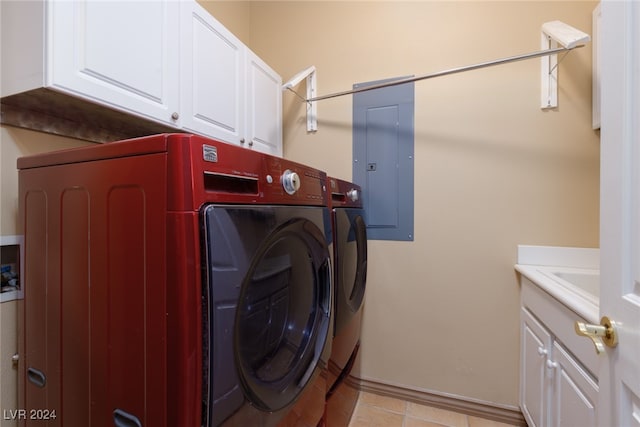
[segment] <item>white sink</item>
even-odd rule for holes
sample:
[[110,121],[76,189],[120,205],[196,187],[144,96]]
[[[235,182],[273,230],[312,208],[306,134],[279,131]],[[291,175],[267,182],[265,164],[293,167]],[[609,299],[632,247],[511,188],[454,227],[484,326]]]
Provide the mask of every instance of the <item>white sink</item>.
[[599,298],[600,278],[599,273],[593,272],[588,273],[584,272],[577,273],[560,271],[561,272],[554,272],[553,275],[557,276],[557,277],[570,283]]
[[593,248],[560,247],[544,246],[518,245],[518,262],[514,268],[527,279],[584,319],[591,323],[598,324],[600,317],[599,300],[600,292],[599,249]]
[[539,271],[546,276],[550,278],[560,285],[588,300],[594,304],[599,306],[600,282],[599,270],[579,269],[568,269],[540,268]]

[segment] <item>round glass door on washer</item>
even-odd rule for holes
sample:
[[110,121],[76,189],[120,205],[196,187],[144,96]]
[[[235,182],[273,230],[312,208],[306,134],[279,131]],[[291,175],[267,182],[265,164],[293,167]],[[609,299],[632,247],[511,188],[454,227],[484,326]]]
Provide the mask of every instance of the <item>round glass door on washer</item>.
[[331,279],[330,246],[332,241],[329,210],[321,207],[285,206],[242,206],[209,204],[202,209],[205,269],[203,291],[203,414],[207,427],[222,425],[276,425],[284,417],[311,379],[318,375],[325,347],[331,337]]

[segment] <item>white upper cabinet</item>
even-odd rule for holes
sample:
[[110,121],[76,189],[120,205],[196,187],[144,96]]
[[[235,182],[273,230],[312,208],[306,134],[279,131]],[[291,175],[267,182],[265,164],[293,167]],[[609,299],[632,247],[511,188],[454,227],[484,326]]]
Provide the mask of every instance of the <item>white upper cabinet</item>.
[[90,1],[50,2],[53,45],[50,84],[61,89],[90,96],[98,101],[122,107],[130,111],[168,123],[174,123],[178,120],[179,88],[176,83],[179,77],[178,55],[179,41],[178,8],[175,1],[128,2]]
[[[175,126],[179,125],[179,35],[178,3],[170,0],[139,2],[80,1],[3,2],[3,36],[9,36],[5,32],[5,23],[11,26],[9,40],[3,37],[3,58],[12,62],[6,82],[3,76],[2,96],[42,87],[84,98],[94,102]],[[26,76],[29,81],[19,76]]]
[[[1,94],[2,98],[35,91],[58,97],[67,95],[164,125],[162,131],[174,129],[188,131],[275,155],[282,156],[282,78],[194,0],[155,0],[125,1],[81,0],[67,1],[45,0],[41,1],[0,1],[1,12],[2,67]],[[54,109],[67,105],[56,98]],[[51,96],[41,96],[37,99],[51,100]],[[13,99],[11,105],[21,102]]]
[[182,90],[181,95],[182,126],[186,130],[207,135],[252,149],[280,156],[282,155],[282,78],[196,2],[182,2],[181,7],[182,26],[181,63]]

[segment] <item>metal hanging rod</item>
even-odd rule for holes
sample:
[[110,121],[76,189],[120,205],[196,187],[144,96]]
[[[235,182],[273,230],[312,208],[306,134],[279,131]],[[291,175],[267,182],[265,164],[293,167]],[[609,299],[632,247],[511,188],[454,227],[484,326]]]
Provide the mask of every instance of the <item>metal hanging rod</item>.
[[528,59],[553,55],[562,52],[567,52],[576,48],[582,47],[585,45],[578,45],[570,48],[561,47],[508,57],[496,60],[451,69],[429,74],[414,77],[410,77],[383,83],[367,86],[345,91],[309,98],[305,99],[308,103],[362,92],[386,87],[399,85],[412,82],[448,75],[499,65]]

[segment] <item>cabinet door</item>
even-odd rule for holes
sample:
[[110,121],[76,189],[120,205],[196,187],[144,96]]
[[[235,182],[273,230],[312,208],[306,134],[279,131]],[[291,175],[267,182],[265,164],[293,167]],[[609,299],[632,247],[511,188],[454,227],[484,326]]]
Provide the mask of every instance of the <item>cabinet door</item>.
[[548,420],[551,385],[549,376],[546,374],[547,370],[546,364],[551,346],[551,336],[543,327],[524,307],[521,311],[521,366],[520,405],[529,427],[548,427]]
[[554,396],[552,420],[554,426],[568,426],[597,427],[597,421],[595,408],[598,397],[598,385],[586,371],[559,343],[555,341],[553,349],[553,366],[555,367]]
[[247,48],[247,120],[248,144],[256,150],[275,155],[282,156],[282,78],[256,55]]
[[181,95],[182,125],[184,129],[232,143],[239,144],[244,140],[245,78],[245,46],[230,32],[204,9],[193,0],[181,3],[182,38],[181,47]]
[[47,49],[47,85],[60,90],[166,123],[177,125],[176,115],[179,102],[179,30],[178,3],[170,0],[118,2],[85,0],[69,2],[51,1],[47,3],[51,39]]

